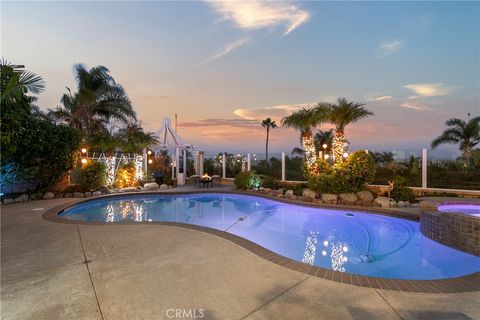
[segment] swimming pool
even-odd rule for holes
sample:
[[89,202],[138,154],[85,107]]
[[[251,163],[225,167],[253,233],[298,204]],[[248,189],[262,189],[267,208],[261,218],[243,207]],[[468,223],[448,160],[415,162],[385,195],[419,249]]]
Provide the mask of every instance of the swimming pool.
[[443,245],[427,238],[420,233],[418,223],[402,219],[367,213],[307,207],[289,204],[252,196],[237,194],[212,193],[206,194],[162,195],[125,195],[92,200],[67,208],[58,215],[62,218],[79,221],[112,223],[126,221],[146,222],[150,221],[175,222],[202,226],[224,231],[247,239],[283,256],[305,263],[341,272],[376,277],[412,280],[427,280],[457,277],[480,271],[480,258]]
[[439,206],[438,206],[437,210],[441,212],[452,212],[461,213],[473,216],[480,217],[480,204],[443,204]]

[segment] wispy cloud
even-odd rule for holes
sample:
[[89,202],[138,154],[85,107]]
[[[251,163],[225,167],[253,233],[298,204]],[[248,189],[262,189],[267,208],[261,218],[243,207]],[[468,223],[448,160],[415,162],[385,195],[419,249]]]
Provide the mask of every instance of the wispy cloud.
[[182,122],[177,125],[180,127],[190,128],[201,127],[223,126],[248,127],[256,127],[260,124],[256,120],[240,119],[202,119],[202,120],[186,122]]
[[421,104],[410,102],[405,102],[400,104],[400,107],[413,110],[420,111],[432,111],[433,109],[429,106]]
[[385,41],[379,44],[375,51],[375,56],[378,58],[384,58],[389,56],[397,52],[404,46],[404,42],[400,40],[396,39],[392,40]]
[[408,97],[410,99],[414,99],[420,97],[429,97],[444,96],[454,91],[456,88],[452,86],[448,86],[442,83],[435,83],[431,84],[427,83],[419,83],[415,84],[408,84],[403,86],[403,87],[413,91],[417,95]]
[[[203,0],[207,3],[221,16],[222,21],[230,21],[234,23],[236,27],[244,31],[282,26],[285,27],[284,36],[290,33],[302,24],[308,21],[310,13],[289,2],[259,1],[227,1]],[[249,42],[252,37],[243,37],[232,42],[224,48],[213,55],[196,65],[203,65],[226,55]]]
[[280,25],[285,27],[284,35],[286,35],[308,20],[310,16],[309,12],[301,9],[297,6],[291,3],[285,2],[261,1],[220,1],[204,0],[211,6],[221,15],[223,20],[232,21],[238,27],[242,29],[255,29],[278,26]]
[[233,111],[235,115],[244,119],[255,120],[263,119],[267,117],[270,117],[278,122],[282,118],[290,114],[294,111],[298,110],[301,107],[306,105],[304,104],[292,104],[290,105],[280,105],[264,107],[250,108],[239,108]]
[[238,48],[244,45],[250,41],[252,39],[249,37],[243,37],[241,38],[236,40],[230,43],[222,49],[213,55],[202,61],[197,64],[198,65],[203,65],[208,63],[214,60],[224,56],[228,54]]

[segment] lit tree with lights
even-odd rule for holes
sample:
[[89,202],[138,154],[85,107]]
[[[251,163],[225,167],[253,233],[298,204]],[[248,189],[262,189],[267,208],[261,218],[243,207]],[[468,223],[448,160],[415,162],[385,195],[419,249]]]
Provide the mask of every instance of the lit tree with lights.
[[373,115],[375,114],[365,108],[365,104],[350,102],[344,98],[339,98],[336,104],[328,104],[327,109],[328,107],[327,116],[328,120],[335,125],[335,136],[332,142],[332,155],[334,162],[342,162],[345,153],[348,152],[348,143],[345,137],[345,128],[348,124],[353,123]]
[[323,104],[319,104],[312,108],[302,108],[288,116],[283,118],[281,122],[283,127],[291,127],[300,131],[301,135],[302,144],[305,156],[305,163],[307,172],[311,173],[315,171],[315,164],[317,159],[313,134],[312,130],[318,125],[326,120],[328,107]]

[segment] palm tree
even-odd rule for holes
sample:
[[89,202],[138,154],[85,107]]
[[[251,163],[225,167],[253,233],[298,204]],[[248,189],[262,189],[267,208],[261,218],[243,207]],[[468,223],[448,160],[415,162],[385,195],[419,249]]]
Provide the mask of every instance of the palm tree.
[[124,152],[130,153],[139,153],[142,149],[147,147],[151,145],[158,144],[159,142],[152,132],[144,132],[143,128],[137,123],[130,123],[125,127],[120,129],[115,136],[118,140],[120,145],[120,149]]
[[1,162],[2,166],[10,164],[17,147],[19,136],[25,126],[36,113],[31,111],[36,111],[34,103],[37,98],[33,95],[41,93],[45,87],[45,83],[42,77],[24,69],[24,65],[15,65],[3,59],[0,62],[0,121],[1,125],[0,136]]
[[350,102],[343,98],[339,98],[336,104],[328,104],[328,120],[335,125],[335,137],[333,138],[332,145],[333,158],[335,162],[341,161],[344,153],[347,151],[346,146],[348,143],[345,138],[345,129],[347,125],[368,117],[374,115],[374,113],[364,108],[365,104]]
[[110,121],[117,121],[124,124],[128,124],[132,120],[136,120],[135,112],[133,111],[131,103],[123,87],[117,83],[109,73],[109,70],[103,66],[97,66],[87,70],[83,64],[76,64],[75,68],[77,83],[77,92],[73,93],[67,87],[68,93],[63,95],[61,101],[64,107],[58,107],[53,110],[49,110],[49,116],[57,121],[65,123],[81,131],[84,135],[84,139],[87,144],[93,140],[93,134],[102,128],[105,128]]
[[41,76],[36,75],[32,72],[25,70],[23,65],[15,65],[3,59],[0,62],[0,102],[2,106],[7,103],[17,102],[25,98],[27,94],[39,94],[45,89],[45,83]]
[[442,144],[459,144],[459,148],[462,153],[462,156],[468,164],[474,147],[480,143],[480,117],[475,117],[467,122],[463,120],[455,118],[448,119],[445,123],[449,128],[445,129],[441,135],[434,139],[431,145],[433,149]]
[[266,162],[268,165],[268,152],[269,136],[269,132],[270,128],[274,129],[278,127],[275,122],[276,121],[271,121],[273,120],[269,117],[262,121],[261,126],[267,129],[266,142]]
[[305,159],[308,172],[314,166],[316,159],[316,154],[312,130],[326,119],[326,108],[323,104],[319,104],[312,108],[302,108],[281,120],[282,126],[295,128],[300,131],[303,149],[305,153]]

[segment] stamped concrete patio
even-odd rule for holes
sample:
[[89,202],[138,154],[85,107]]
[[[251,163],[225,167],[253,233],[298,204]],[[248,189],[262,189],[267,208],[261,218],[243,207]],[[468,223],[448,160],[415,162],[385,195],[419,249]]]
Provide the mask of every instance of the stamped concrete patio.
[[[274,264],[227,240],[207,233],[172,226],[150,225],[78,225],[55,223],[43,220],[41,216],[45,210],[64,203],[79,201],[74,199],[55,199],[7,205],[1,207],[1,319],[190,319],[204,315],[203,319],[446,319],[480,319],[480,293],[434,294],[407,293],[354,286],[313,277]],[[176,317],[171,309],[196,310],[188,317]]]

